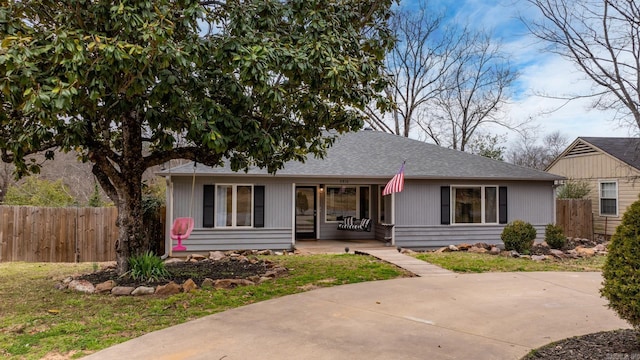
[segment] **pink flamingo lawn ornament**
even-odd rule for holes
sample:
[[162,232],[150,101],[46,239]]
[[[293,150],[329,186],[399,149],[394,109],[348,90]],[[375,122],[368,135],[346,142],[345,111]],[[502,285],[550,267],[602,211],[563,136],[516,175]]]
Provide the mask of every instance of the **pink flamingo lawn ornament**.
[[178,241],[177,245],[172,248],[173,251],[186,251],[186,247],[182,245],[182,240],[187,239],[190,235],[193,229],[194,225],[194,219],[189,217],[181,217],[175,219],[173,225],[171,229],[170,234],[171,239]]

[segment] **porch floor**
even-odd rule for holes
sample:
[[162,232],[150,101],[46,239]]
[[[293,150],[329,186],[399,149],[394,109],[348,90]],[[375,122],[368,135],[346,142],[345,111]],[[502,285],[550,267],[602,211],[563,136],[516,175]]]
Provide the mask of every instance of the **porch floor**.
[[356,250],[361,251],[375,249],[395,249],[395,247],[387,247],[383,241],[375,240],[296,240],[295,248],[302,253],[311,254],[330,254],[345,253],[345,248],[348,247],[351,253]]

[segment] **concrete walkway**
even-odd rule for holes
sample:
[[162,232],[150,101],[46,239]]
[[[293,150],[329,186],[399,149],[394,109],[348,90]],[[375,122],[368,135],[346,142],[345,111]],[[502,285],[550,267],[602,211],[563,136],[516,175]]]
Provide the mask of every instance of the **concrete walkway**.
[[151,333],[91,355],[87,359],[362,359],[519,359],[533,349],[553,341],[594,332],[628,327],[627,323],[617,318],[598,293],[602,280],[600,273],[545,273],[496,273],[417,277],[355,284],[315,290],[258,303],[209,316],[183,324]]
[[455,273],[432,264],[417,259],[399,252],[395,249],[373,249],[369,250],[362,250],[362,252],[402,268],[420,277],[446,275],[454,275]]
[[352,253],[356,252],[368,254],[386,262],[393,264],[421,277],[427,276],[448,275],[453,275],[454,273],[450,271],[401,253],[397,251],[396,247],[385,246],[381,241],[371,240],[312,240],[310,241],[298,241],[296,245],[297,250],[304,254],[334,254],[343,253],[347,250]]

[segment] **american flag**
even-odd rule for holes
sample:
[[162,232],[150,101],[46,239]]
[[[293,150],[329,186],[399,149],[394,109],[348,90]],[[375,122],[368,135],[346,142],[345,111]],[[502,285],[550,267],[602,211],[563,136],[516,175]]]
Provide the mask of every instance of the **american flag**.
[[398,172],[386,185],[383,191],[382,195],[385,196],[394,193],[403,191],[404,185],[404,171],[405,161]]

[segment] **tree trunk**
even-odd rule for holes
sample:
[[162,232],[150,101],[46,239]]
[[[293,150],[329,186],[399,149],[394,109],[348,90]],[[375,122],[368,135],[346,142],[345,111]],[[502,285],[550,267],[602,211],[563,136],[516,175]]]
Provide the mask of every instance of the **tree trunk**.
[[139,255],[148,250],[149,246],[147,237],[143,233],[143,220],[141,190],[141,176],[137,179],[132,179],[126,182],[128,189],[119,189],[118,216],[119,235],[116,244],[116,251],[117,271],[120,276],[129,270],[129,258],[134,255]]

